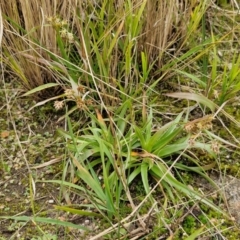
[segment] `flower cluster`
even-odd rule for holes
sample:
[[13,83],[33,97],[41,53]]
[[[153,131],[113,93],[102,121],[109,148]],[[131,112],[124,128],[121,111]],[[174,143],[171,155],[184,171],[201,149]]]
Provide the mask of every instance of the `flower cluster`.
[[93,105],[93,101],[91,99],[87,98],[89,92],[85,93],[85,89],[83,86],[79,85],[77,89],[78,93],[78,94],[72,89],[66,89],[64,94],[66,98],[65,100],[60,101],[56,101],[54,102],[54,106],[56,110],[62,109],[64,105],[64,101],[75,101],[78,108],[81,109],[85,109],[92,105]]
[[[212,127],[212,121],[214,120],[214,116],[212,115],[206,115],[206,116],[196,119],[185,124],[184,128],[186,132],[191,134],[188,142],[191,147],[192,147],[195,145],[195,141],[198,137],[202,135],[202,131],[204,130],[211,129]],[[214,153],[218,154],[220,151],[221,146],[218,141],[212,141],[211,144],[211,149]]]
[[64,102],[62,101],[55,101],[54,104],[54,108],[57,110],[59,110],[63,108]]
[[58,17],[56,16],[52,16],[54,17],[48,17],[47,20],[56,30],[59,30],[60,35],[62,39],[67,41],[69,43],[74,43],[74,35],[66,29],[67,23],[67,21],[66,20],[62,20]]
[[74,35],[71,33],[67,31],[68,30],[64,28],[64,30],[63,28],[60,32],[60,37],[61,35],[62,39],[66,40],[70,43],[74,43]]
[[47,17],[47,21],[56,29],[60,29],[64,28],[67,24],[67,21],[65,20],[61,20],[59,17],[55,16],[50,16],[52,17]]
[[215,118],[211,115],[207,115],[201,118],[196,119],[185,124],[184,128],[186,132],[196,134],[200,132],[205,129],[207,130],[208,129],[212,128],[212,122],[214,119]]

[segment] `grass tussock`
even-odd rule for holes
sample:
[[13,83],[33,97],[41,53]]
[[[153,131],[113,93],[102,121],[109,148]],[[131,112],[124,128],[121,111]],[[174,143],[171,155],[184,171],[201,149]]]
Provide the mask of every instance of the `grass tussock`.
[[[187,22],[191,22],[191,13],[197,5],[197,1],[148,1],[104,1],[100,2],[90,1],[77,2],[69,1],[64,1],[60,3],[56,1],[20,1],[13,0],[0,2],[4,17],[4,27],[6,34],[4,34],[3,43],[4,62],[21,80],[26,89],[30,89],[48,82],[58,81],[52,77],[61,74],[70,74],[76,83],[81,76],[83,81],[92,82],[92,77],[98,76],[102,81],[102,92],[107,88],[106,84],[114,85],[109,89],[117,88],[116,79],[124,86],[131,89],[133,84],[140,78],[138,70],[143,68],[141,64],[141,51],[146,61],[146,71],[150,71],[149,67],[155,61],[155,69],[162,67],[165,51],[174,54],[180,51],[179,47],[186,41],[186,37],[198,26],[199,20],[187,29]],[[61,22],[66,26],[58,26],[53,20]],[[202,13],[205,7],[205,0],[202,4]],[[66,36],[72,36],[70,43]],[[146,72],[144,79],[149,75]]]

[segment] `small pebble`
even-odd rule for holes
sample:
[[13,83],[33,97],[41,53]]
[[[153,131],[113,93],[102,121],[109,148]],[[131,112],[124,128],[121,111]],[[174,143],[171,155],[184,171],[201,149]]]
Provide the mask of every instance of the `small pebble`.
[[86,219],[84,223],[87,225],[89,225],[90,221],[89,219]]

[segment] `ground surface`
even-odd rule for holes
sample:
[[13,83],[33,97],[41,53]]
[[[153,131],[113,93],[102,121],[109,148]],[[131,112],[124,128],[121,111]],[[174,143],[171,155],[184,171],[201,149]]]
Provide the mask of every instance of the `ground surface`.
[[[6,83],[5,87],[1,82],[0,91],[0,162],[0,216],[10,216],[21,215],[32,216],[33,212],[38,216],[56,218],[54,219],[66,220],[81,224],[89,224],[89,220],[66,216],[66,214],[55,211],[53,205],[60,205],[62,201],[65,201],[64,192],[60,190],[58,186],[51,184],[36,182],[39,180],[61,179],[62,176],[64,156],[64,144],[63,139],[57,136],[56,129],[63,126],[56,122],[60,116],[55,113],[50,113],[46,106],[28,111],[29,107],[36,103],[29,98],[21,98],[21,89],[13,86],[13,83]],[[36,239],[56,239],[67,239],[76,239],[76,233],[79,237],[80,232],[76,231],[65,232],[64,228],[40,224],[38,228],[33,222],[16,222],[12,220],[0,220],[0,239]],[[33,177],[36,191],[34,194],[30,189],[29,180],[29,171]],[[33,198],[35,203],[30,202]],[[76,199],[71,202],[73,203],[79,199]],[[46,238],[42,237],[46,235]]]

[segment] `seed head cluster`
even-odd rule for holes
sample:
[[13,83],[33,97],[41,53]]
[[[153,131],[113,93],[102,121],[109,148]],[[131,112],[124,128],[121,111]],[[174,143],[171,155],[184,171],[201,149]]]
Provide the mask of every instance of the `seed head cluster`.
[[77,89],[78,93],[77,93],[72,89],[66,89],[64,93],[64,94],[66,98],[64,100],[60,101],[56,101],[54,102],[54,106],[56,110],[59,110],[63,108],[65,100],[66,101],[75,101],[76,104],[78,108],[84,110],[82,109],[86,109],[90,106],[94,104],[93,103],[92,99],[89,98],[87,94],[83,94],[85,93],[85,87],[80,85],[79,85]]
[[69,43],[74,43],[74,35],[70,32],[67,29],[68,22],[65,20],[61,20],[59,17],[55,16],[50,16],[52,17],[48,17],[47,20],[52,26],[52,27],[58,31],[59,31],[61,38]]

